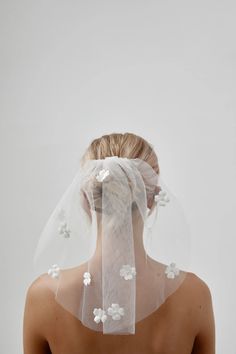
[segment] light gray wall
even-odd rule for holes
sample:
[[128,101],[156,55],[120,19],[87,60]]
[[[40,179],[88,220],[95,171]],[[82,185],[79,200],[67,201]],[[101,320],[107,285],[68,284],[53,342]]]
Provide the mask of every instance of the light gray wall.
[[22,320],[26,289],[32,280],[32,258],[40,232],[56,203],[74,176],[80,156],[92,139],[106,133],[130,131],[143,136],[155,146],[165,181],[180,199],[192,227],[193,245],[192,270],[207,282],[212,292],[216,322],[217,340],[217,354],[235,354],[235,243],[235,179],[236,175],[235,64],[236,57],[235,34],[235,2],[227,0],[170,1],[128,0],[110,1],[0,0],[1,50],[0,63],[1,85],[1,102],[0,106],[1,122],[1,199],[1,255],[1,317],[1,352],[16,354],[22,352]]

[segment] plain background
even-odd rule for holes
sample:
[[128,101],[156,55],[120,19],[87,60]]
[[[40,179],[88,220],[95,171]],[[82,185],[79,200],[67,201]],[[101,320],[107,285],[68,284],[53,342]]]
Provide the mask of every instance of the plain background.
[[0,313],[1,353],[22,354],[22,325],[25,296],[27,288],[32,281],[32,258],[40,232],[52,210],[76,172],[81,154],[93,139],[107,133],[128,131],[142,136],[155,146],[164,180],[180,199],[191,226],[193,241],[192,271],[202,278],[211,289],[216,322],[217,354],[235,354],[235,245],[236,122],[235,117],[236,66],[235,23],[236,7],[235,2],[226,0],[170,1],[128,0],[110,1],[0,0],[1,50],[0,63],[1,85],[1,152],[1,249],[1,287],[0,291],[1,307]]

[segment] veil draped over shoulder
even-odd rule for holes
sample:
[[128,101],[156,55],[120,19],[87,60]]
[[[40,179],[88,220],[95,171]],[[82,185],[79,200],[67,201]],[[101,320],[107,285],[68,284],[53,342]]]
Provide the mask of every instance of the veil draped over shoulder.
[[108,334],[135,334],[135,324],[148,316],[158,309],[172,293],[177,290],[185,278],[190,259],[190,231],[180,204],[174,195],[165,184],[161,176],[147,162],[138,158],[132,159],[114,156],[103,159],[88,160],[78,170],[73,180],[59,201],[49,218],[40,236],[34,257],[34,267],[36,274],[48,279],[48,285],[55,295],[56,301],[90,329]]

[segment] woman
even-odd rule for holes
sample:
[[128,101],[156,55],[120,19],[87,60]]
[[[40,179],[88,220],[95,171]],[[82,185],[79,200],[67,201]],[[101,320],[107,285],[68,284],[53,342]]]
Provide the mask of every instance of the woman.
[[[215,354],[215,333],[211,294],[207,284],[193,273],[180,271],[175,269],[168,273],[166,266],[148,255],[143,245],[143,220],[140,216],[141,212],[138,193],[135,199],[126,199],[131,188],[134,197],[132,179],[139,175],[132,174],[134,169],[140,168],[141,163],[130,170],[130,162],[134,163],[144,161],[143,165],[151,167],[150,171],[155,171],[155,175],[159,174],[158,159],[151,145],[141,137],[131,133],[119,134],[113,133],[94,140],[87,149],[81,161],[83,166],[87,161],[94,161],[100,169],[100,162],[106,162],[110,168],[94,170],[93,165],[83,190],[83,207],[91,222],[93,210],[96,212],[97,224],[97,239],[95,251],[90,259],[76,267],[60,270],[60,283],[54,283],[58,277],[56,266],[35,280],[28,289],[25,306],[24,321],[24,354],[44,354],[48,353],[59,354],[152,354],[156,353],[169,354]],[[87,310],[96,296],[88,292],[99,288],[101,273],[103,282],[107,280],[99,299],[101,307],[112,292],[114,297],[119,293],[120,303],[135,306],[128,312],[118,306],[118,312],[113,312],[115,304],[105,310],[101,308],[93,308],[94,319],[89,317]],[[122,268],[119,286],[115,287],[117,282],[113,282],[117,261],[115,252],[121,248],[120,257],[127,255],[132,259],[132,250],[135,257],[135,267],[129,268],[135,273],[126,274],[127,268]],[[145,187],[145,206],[152,211],[154,207],[154,195],[160,192],[157,185],[153,183],[154,189]],[[132,207],[132,233],[134,243],[127,246],[128,234],[131,233],[127,220],[129,214],[126,209],[127,204]],[[129,176],[127,185],[119,182],[117,176],[125,171]],[[114,242],[118,242],[115,251],[106,253],[109,247],[114,247]],[[63,231],[68,238],[70,231],[64,225]],[[154,280],[154,276],[167,273],[167,278],[162,276]],[[78,284],[77,279],[83,279],[83,289]],[[114,234],[115,224],[120,233]],[[95,170],[96,179],[90,179]],[[117,216],[110,227],[113,215]],[[121,237],[124,233],[126,237],[122,243]],[[161,289],[161,301],[155,299],[160,296]],[[111,276],[106,279],[104,273]],[[128,322],[124,319],[128,313]],[[110,238],[105,238],[106,231]],[[119,185],[118,192],[114,192]],[[137,178],[135,184],[139,183]],[[108,206],[105,210],[106,202]]]

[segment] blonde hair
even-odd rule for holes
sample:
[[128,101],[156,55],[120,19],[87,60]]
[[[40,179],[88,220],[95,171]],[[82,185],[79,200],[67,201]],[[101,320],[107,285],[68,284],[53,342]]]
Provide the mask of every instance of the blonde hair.
[[[80,161],[81,168],[87,160],[94,159],[106,159],[104,158],[114,156],[130,158],[140,158],[149,164],[155,171],[158,175],[160,172],[158,159],[152,145],[143,138],[135,134],[126,132],[125,134],[117,133],[107,134],[93,140],[87,148]],[[93,196],[95,211],[100,209],[102,190],[101,184],[97,182],[95,178],[92,178],[89,182],[89,189]],[[83,191],[84,201],[83,205],[89,216],[91,219],[89,197]],[[148,187],[146,184],[147,198],[147,204],[150,209],[154,199],[153,193],[148,193]],[[122,194],[120,191],[117,195],[117,203],[119,203]],[[136,203],[132,203],[132,211],[136,210],[138,209]],[[124,195],[126,195],[128,191],[125,191]],[[114,190],[113,195],[114,197]]]
[[160,170],[157,156],[154,150],[152,145],[143,138],[135,134],[126,132],[127,133],[115,133],[107,134],[93,140],[88,147],[85,152],[81,159],[82,166],[86,160],[91,159],[104,159],[105,157],[114,156],[130,158],[139,158],[149,163],[152,168],[159,174]]

